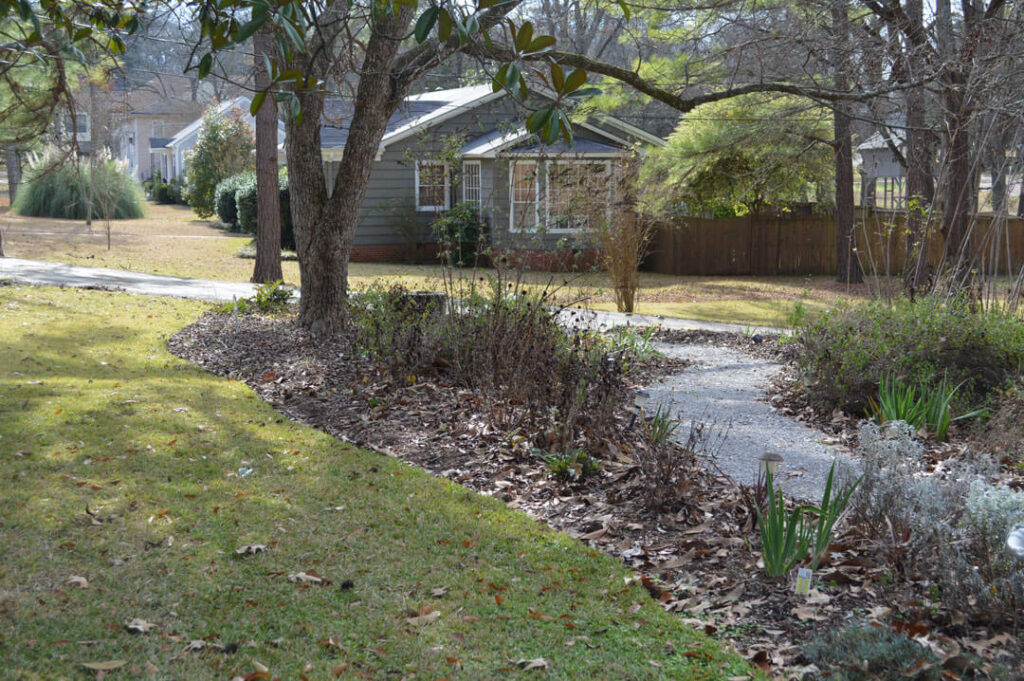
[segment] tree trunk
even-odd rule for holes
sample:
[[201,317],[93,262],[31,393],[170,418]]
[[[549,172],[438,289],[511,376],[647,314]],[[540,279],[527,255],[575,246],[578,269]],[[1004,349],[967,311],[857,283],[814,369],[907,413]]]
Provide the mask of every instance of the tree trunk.
[[10,145],[5,148],[5,162],[7,170],[8,188],[8,192],[10,204],[13,205],[17,194],[18,185],[20,184],[21,174],[21,158],[20,154],[15,146]]
[[[255,283],[273,282],[283,279],[281,263],[281,239],[277,145],[278,125],[274,98],[270,93],[264,100],[255,118],[257,191],[257,235],[256,256],[253,275],[251,281]],[[274,48],[272,23],[268,23],[255,34],[253,41],[254,54],[255,88],[257,92],[270,88],[270,79],[265,66],[264,55],[270,57]],[[312,119],[319,125],[319,117]]]
[[[863,279],[861,267],[857,257],[855,226],[853,155],[851,125],[848,103],[837,102],[833,110],[837,243],[837,281],[844,283],[860,283]],[[847,0],[834,0],[831,7],[832,17],[833,48],[831,58],[836,90],[845,91],[849,86],[849,55],[847,48],[849,33]]]
[[393,37],[407,33],[414,10],[404,5],[401,10],[376,20],[365,51],[348,135],[338,173],[328,198],[320,148],[320,118],[323,108],[323,95],[315,93],[298,93],[303,113],[301,124],[290,118],[286,143],[292,190],[292,210],[302,282],[299,322],[316,335],[332,334],[342,329],[347,321],[347,272],[362,203],[374,161],[388,121],[408,91],[409,81],[395,77],[391,70],[401,42]]
[[945,118],[948,138],[946,160],[946,182],[943,193],[943,217],[941,230],[945,240],[945,264],[958,270],[969,265],[972,253],[968,237],[969,223],[969,209],[972,199],[973,174],[971,170],[971,159],[969,139],[970,114],[966,109],[962,88],[966,85],[958,75],[946,88],[944,99],[946,109]]

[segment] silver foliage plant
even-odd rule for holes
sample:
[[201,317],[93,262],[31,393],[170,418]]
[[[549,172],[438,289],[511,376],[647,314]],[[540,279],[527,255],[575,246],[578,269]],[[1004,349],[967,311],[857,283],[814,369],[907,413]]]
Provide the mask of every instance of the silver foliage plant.
[[896,577],[936,584],[941,600],[950,608],[977,616],[1000,618],[1010,615],[1024,602],[1024,562],[1005,546],[1009,533],[1024,522],[1024,494],[988,481],[985,459],[955,463],[929,473],[922,465],[923,446],[914,438],[914,429],[904,422],[891,422],[881,426],[868,421],[861,426],[860,435],[864,477],[851,502],[854,520],[865,534],[879,543]]

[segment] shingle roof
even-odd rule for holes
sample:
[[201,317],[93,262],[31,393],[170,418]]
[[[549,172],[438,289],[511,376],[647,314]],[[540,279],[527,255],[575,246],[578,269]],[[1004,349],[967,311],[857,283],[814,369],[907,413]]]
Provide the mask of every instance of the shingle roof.
[[[472,107],[493,93],[491,86],[474,86],[430,92],[409,96],[388,122],[382,142],[382,147],[409,135],[429,124]],[[331,98],[325,102],[321,135],[321,147],[326,148],[343,147],[347,141],[348,129],[353,112],[352,101],[347,99]]]
[[165,147],[170,142],[172,138],[168,137],[149,137],[149,149],[160,149]]

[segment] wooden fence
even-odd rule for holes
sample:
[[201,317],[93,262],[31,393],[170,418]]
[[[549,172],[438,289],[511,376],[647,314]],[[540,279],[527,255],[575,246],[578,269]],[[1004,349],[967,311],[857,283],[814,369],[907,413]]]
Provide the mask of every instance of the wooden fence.
[[[836,273],[836,226],[833,216],[755,219],[747,217],[721,219],[681,218],[677,222],[657,225],[646,267],[655,272],[677,275],[831,275]],[[901,271],[906,248],[906,213],[872,209],[861,209],[857,217],[857,250],[865,269],[881,273]],[[977,215],[972,218],[972,249],[988,271],[997,263],[999,272],[1016,272],[1024,262],[1024,220],[1008,216]],[[941,263],[945,247],[935,219],[930,226],[926,249],[928,263],[934,267]]]

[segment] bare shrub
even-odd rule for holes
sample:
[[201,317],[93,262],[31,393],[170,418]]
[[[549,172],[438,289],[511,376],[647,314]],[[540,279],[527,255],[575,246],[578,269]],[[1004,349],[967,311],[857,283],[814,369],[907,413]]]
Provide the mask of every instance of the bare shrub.
[[607,353],[600,338],[584,330],[566,330],[549,307],[548,293],[536,294],[492,281],[487,292],[473,289],[464,297],[446,303],[410,306],[411,293],[400,288],[369,290],[352,309],[360,346],[387,366],[393,379],[399,382],[424,372],[438,372],[457,385],[475,391],[500,409],[489,410],[498,425],[505,429],[522,428],[545,434],[546,441],[536,443],[545,449],[570,450],[579,437],[597,438],[610,433],[615,426],[614,412],[625,396],[623,353]]
[[674,511],[686,497],[691,484],[690,473],[694,470],[699,456],[714,459],[723,446],[728,434],[727,429],[719,428],[717,423],[701,417],[690,422],[685,441],[675,436],[682,424],[659,406],[655,414],[643,418],[641,424],[644,439],[633,449],[633,456],[640,472],[647,484],[644,488],[646,505],[653,511]]
[[634,312],[636,295],[640,287],[639,268],[648,252],[654,228],[651,218],[640,215],[624,206],[596,229],[595,239],[598,247],[600,264],[609,277],[614,291],[617,311],[630,313]]

